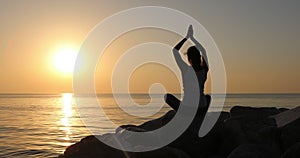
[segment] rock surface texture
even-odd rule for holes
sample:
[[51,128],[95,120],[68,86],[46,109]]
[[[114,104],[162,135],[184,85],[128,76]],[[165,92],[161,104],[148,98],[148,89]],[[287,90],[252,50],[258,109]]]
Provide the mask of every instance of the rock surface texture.
[[[126,152],[112,148],[101,142],[94,136],[89,136],[70,146],[65,150],[64,154],[59,156],[59,158],[135,158],[167,158],[254,158],[300,158],[300,114],[293,114],[293,120],[289,122],[283,127],[278,127],[275,117],[279,116],[287,119],[289,114],[289,109],[277,108],[273,107],[261,108],[235,106],[228,112],[221,112],[219,119],[211,131],[205,136],[201,138],[198,137],[198,132],[204,117],[197,116],[186,131],[178,138],[168,145],[160,149],[147,152]],[[130,125],[124,125],[116,129],[115,133],[101,135],[100,137],[105,137],[109,135],[118,135],[127,130],[139,132],[149,131],[157,129],[167,124],[175,116],[176,112],[171,110],[162,117],[146,122],[140,126]],[[282,116],[283,114],[288,116]]]

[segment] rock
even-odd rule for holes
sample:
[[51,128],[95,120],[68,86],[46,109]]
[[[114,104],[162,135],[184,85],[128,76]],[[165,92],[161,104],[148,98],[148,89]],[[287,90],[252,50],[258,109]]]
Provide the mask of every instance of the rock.
[[220,155],[219,155],[213,155],[206,158],[228,158]]
[[222,135],[222,139],[220,151],[219,151],[222,155],[227,156],[234,149],[241,145],[248,144],[263,144],[271,146],[275,149],[280,151],[280,131],[277,127],[274,120],[267,117],[279,113],[279,111],[275,108],[262,108],[240,107],[233,107],[231,110],[231,118],[225,121]]
[[142,152],[136,153],[136,158],[190,158],[187,154],[182,151],[181,150],[169,147],[164,147],[164,148],[152,151],[146,152]]
[[[90,158],[111,157],[126,158],[126,155],[127,153],[108,146],[100,141],[94,136],[89,136],[83,139],[79,142],[68,147],[64,153],[63,158]],[[135,155],[130,155],[133,156]]]
[[299,158],[300,156],[300,142],[297,143],[293,145],[293,146],[288,149],[287,150],[282,156],[281,158]]
[[174,110],[170,110],[164,115],[156,119],[151,120],[146,122],[142,124],[137,126],[135,125],[123,125],[118,128],[117,128],[115,132],[117,133],[121,130],[124,129],[132,131],[140,132],[149,131],[155,130],[165,125],[166,124],[175,116],[176,112]]
[[59,158],[64,158],[64,154],[63,156],[62,154],[57,157]]
[[261,108],[252,107],[234,106],[230,111],[231,117],[244,116],[244,117],[246,116],[253,117],[257,119],[262,119],[267,117],[273,115],[280,113],[281,111],[274,107],[259,107]]
[[[226,112],[222,112],[218,120],[211,131],[205,136],[201,138],[198,137],[198,132],[203,120],[203,116],[197,116],[185,132],[181,136],[165,147],[154,151],[146,152],[125,152],[106,145],[93,136],[89,136],[83,139],[79,142],[67,148],[63,155],[60,155],[59,158],[79,158],[114,157],[123,158],[127,157],[134,158],[163,157],[186,158],[223,158],[227,157],[232,158],[254,158],[266,157],[279,158],[281,154],[283,158],[290,158],[299,157],[300,145],[300,119],[295,120],[282,127],[278,128],[275,120],[272,116],[282,116],[282,112],[288,113],[290,110],[287,109],[242,107],[237,106],[232,108],[230,113]],[[162,117],[146,122],[140,125],[124,125],[116,129],[115,133],[101,135],[104,139],[109,136],[116,136],[122,141],[128,142],[128,145],[132,145],[130,134],[126,133],[129,131],[142,132],[155,130],[167,124],[175,115],[175,111],[171,110]],[[161,138],[153,136],[148,143],[157,143]]]
[[279,108],[278,111],[279,109],[280,113],[286,111],[290,109],[287,108]]
[[206,158],[228,158],[220,155],[219,155],[213,155]]
[[152,120],[144,123],[138,126],[141,128],[146,130],[147,131],[155,130],[165,125],[166,124],[175,116],[176,112],[173,110],[171,110],[166,113],[166,114],[161,117],[157,119]]
[[152,157],[161,158],[169,157],[174,158],[189,158],[189,156],[181,150],[169,147],[165,147],[157,150],[146,152],[140,152],[136,153],[132,152],[125,152],[111,147],[98,140],[95,136],[88,136],[79,142],[75,144],[74,144],[67,148],[63,155],[60,155],[59,158],[112,158],[129,158],[127,157],[134,158],[154,158]]
[[198,135],[199,129],[202,122],[203,117],[199,117],[195,119],[187,130],[187,131],[183,133],[180,137],[170,144],[169,146],[180,149],[187,153],[191,158],[206,157],[214,155],[219,146],[219,142],[221,141],[221,135],[223,127],[223,123],[225,119],[229,118],[229,113],[227,112],[221,112],[220,116],[218,120],[213,128],[207,135],[202,138],[199,138]]
[[[185,152],[191,156],[192,157],[200,157],[198,156],[205,157],[211,155],[215,153],[216,145],[219,141],[220,143],[221,136],[224,120],[228,119],[231,115],[227,112],[221,112],[220,116],[214,127],[205,137],[201,138],[198,137],[198,132],[202,122],[203,118],[203,116],[196,117],[191,124],[187,130],[178,138],[175,141],[168,145],[170,147],[177,148]],[[138,132],[141,131],[146,130],[146,131],[158,129],[166,124],[173,118],[176,113],[172,110],[171,110],[163,116],[157,119],[152,120],[144,123],[144,124],[138,126],[132,125],[126,125],[122,126],[115,131],[119,132],[123,129],[125,129]]]
[[300,118],[300,106],[280,113],[279,114],[270,116],[270,118],[272,118],[276,121],[277,127],[282,127]]
[[246,144],[247,142],[246,135],[243,130],[242,126],[239,120],[239,118],[235,117],[237,118],[231,118],[225,121],[225,122],[223,126],[223,131],[221,134],[221,140],[219,143],[220,147],[218,152],[222,155],[227,157],[232,151],[233,150],[241,144]]
[[281,135],[280,137],[281,141],[281,145],[284,151],[286,150],[295,144],[299,142],[300,142],[300,119],[297,119],[291,123],[281,128]]
[[144,129],[139,127],[140,126],[133,125],[129,124],[131,125],[123,125],[119,127],[115,130],[115,133],[119,133],[123,131],[124,130],[126,130],[138,132],[143,132],[148,131]]
[[267,145],[253,144],[243,144],[245,145],[241,145],[232,151],[230,155],[226,158],[278,158],[280,157],[280,153],[279,152],[275,150],[271,147]]

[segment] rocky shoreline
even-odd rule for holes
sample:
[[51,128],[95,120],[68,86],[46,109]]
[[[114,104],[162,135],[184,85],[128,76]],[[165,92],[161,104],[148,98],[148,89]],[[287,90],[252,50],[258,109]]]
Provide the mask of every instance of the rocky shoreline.
[[[166,146],[157,150],[146,152],[126,152],[112,148],[101,142],[94,136],[85,137],[81,141],[70,146],[65,150],[64,154],[59,156],[59,158],[135,158],[166,158],[164,157],[173,158],[300,158],[300,120],[299,107],[290,110],[290,109],[271,107],[265,107],[259,108],[235,106],[228,112],[222,112],[217,122],[211,131],[205,137],[201,138],[196,137],[203,118],[204,117],[196,117],[187,130],[178,139]],[[176,113],[171,110],[162,117],[146,122],[140,126],[130,125],[124,125],[117,129],[115,133],[105,134],[99,137],[106,137],[109,135],[120,135],[125,129],[133,131],[149,131],[160,128],[169,122]]]

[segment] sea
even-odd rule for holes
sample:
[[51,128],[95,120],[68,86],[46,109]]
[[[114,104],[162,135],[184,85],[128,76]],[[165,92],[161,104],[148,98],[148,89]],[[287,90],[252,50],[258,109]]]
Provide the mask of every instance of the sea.
[[[75,96],[70,93],[65,93],[61,94],[0,94],[0,158],[54,158],[63,153],[67,147],[79,141],[86,136],[96,134],[114,132],[115,128],[121,125],[128,124],[133,124],[138,125],[146,121],[162,116],[170,109],[163,101],[163,95],[134,94],[121,96],[121,100],[129,99],[133,105],[122,105],[130,111],[123,110],[118,106],[120,103],[116,101],[116,96],[109,94],[99,94],[94,97],[88,96]],[[231,107],[236,106],[268,107],[293,108],[300,105],[300,94],[226,94],[224,106],[218,106],[219,110],[229,111]],[[104,119],[108,119],[112,122],[114,126],[104,121]],[[84,98],[84,102],[80,102],[80,98]],[[135,108],[137,111],[133,114],[127,112],[134,112]],[[182,96],[178,94],[176,95],[179,99]],[[100,115],[99,110],[105,112]],[[94,99],[99,102],[95,105]],[[141,109],[135,107],[142,107],[146,107]],[[86,110],[90,113],[85,113]]]

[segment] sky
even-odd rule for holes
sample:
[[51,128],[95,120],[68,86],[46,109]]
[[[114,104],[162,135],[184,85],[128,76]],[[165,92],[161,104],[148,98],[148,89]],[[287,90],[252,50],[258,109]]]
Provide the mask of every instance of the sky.
[[[55,68],[53,61],[55,54],[68,47],[78,50],[88,33],[105,18],[125,9],[141,6],[161,6],[176,9],[191,16],[201,23],[212,36],[220,51],[224,61],[227,77],[227,93],[300,93],[300,70],[300,53],[298,48],[300,44],[300,20],[300,1],[294,0],[281,1],[277,0],[254,0],[250,1],[244,0],[230,0],[224,1],[206,0],[202,1],[194,0],[183,1],[179,0],[124,0],[120,1],[112,0],[107,1],[99,0],[59,0],[47,1],[29,0],[25,1],[9,0],[0,0],[0,93],[57,93],[72,92],[72,73],[64,73]],[[107,50],[110,54],[106,54],[99,64],[95,76],[96,88],[99,93],[111,93],[111,84],[110,79],[114,65],[120,55],[132,46],[147,41],[163,42],[172,46],[182,38],[178,34],[152,29],[141,29],[122,36],[113,42]],[[136,93],[148,92],[149,85],[156,82],[162,83],[169,92],[180,92],[180,84],[172,72],[165,67],[153,64],[147,64],[133,72],[129,82],[131,92]],[[206,85],[206,92],[210,92],[210,80]],[[126,23],[126,18],[122,22]]]

